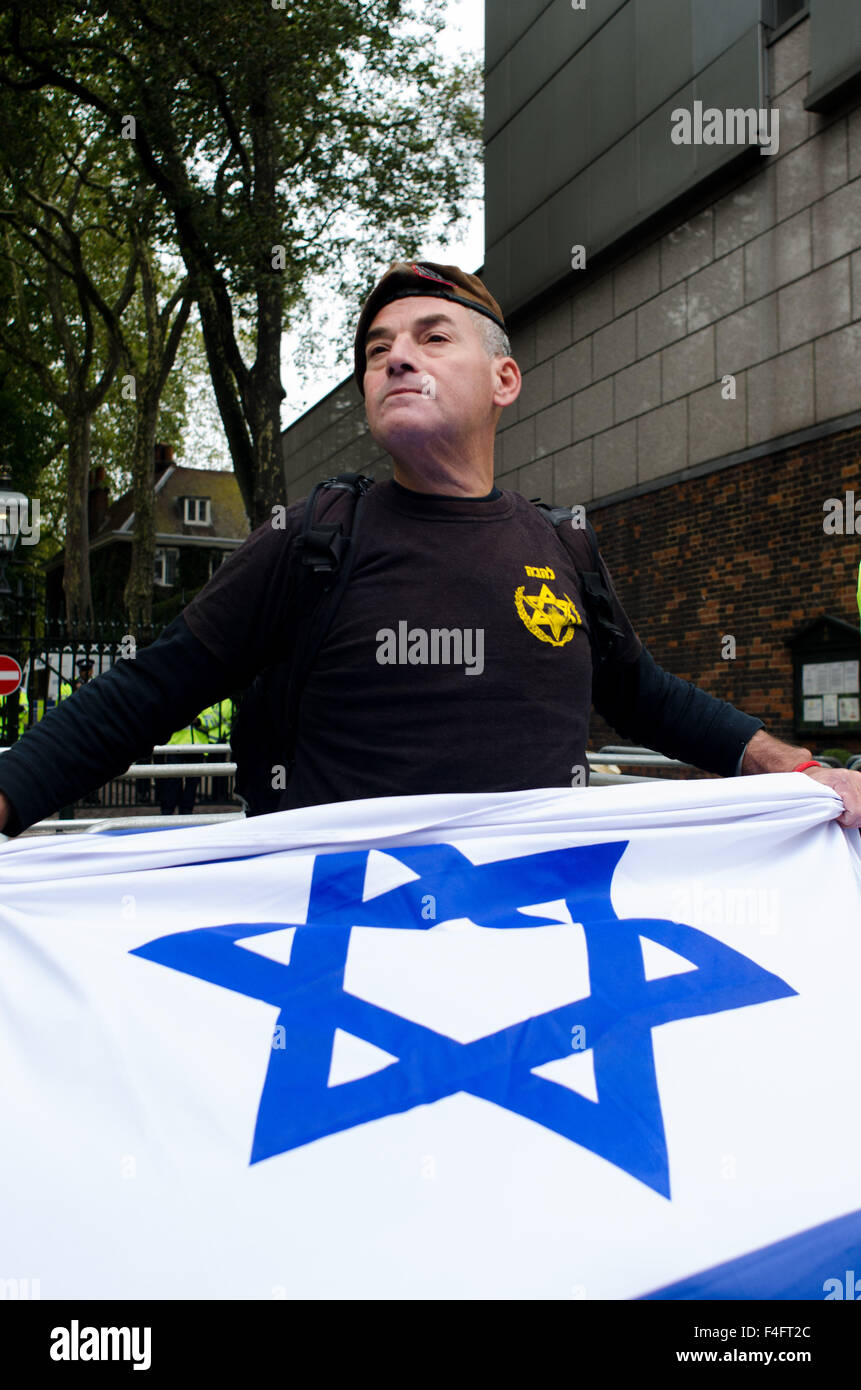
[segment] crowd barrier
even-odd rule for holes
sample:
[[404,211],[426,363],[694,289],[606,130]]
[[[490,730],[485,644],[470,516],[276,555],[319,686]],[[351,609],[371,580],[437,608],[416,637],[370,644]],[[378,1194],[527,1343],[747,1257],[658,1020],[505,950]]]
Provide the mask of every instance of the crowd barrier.
[[[108,831],[211,824],[245,817],[239,806],[234,812],[198,812],[165,816],[157,814],[110,817],[88,816],[56,816],[44,819],[31,826],[26,833],[53,834],[71,832],[97,833]],[[152,755],[189,753],[188,761],[177,763],[136,762],[113,781],[171,777],[230,777],[236,773],[236,763],[230,760],[230,744],[205,744],[157,745]],[[656,781],[662,778],[625,773],[621,768],[642,767],[663,772],[690,769],[692,765],[669,758],[648,748],[611,745],[587,754],[590,770],[590,784],[594,786],[615,785]],[[205,747],[207,755],[206,762],[194,757]],[[8,838],[0,834],[0,841]]]

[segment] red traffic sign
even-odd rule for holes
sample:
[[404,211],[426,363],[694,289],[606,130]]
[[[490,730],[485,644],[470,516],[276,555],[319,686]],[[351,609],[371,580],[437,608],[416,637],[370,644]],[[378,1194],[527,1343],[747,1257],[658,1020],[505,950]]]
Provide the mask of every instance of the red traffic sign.
[[23,676],[22,668],[16,660],[10,656],[0,654],[0,697],[10,695],[17,691],[21,683]]

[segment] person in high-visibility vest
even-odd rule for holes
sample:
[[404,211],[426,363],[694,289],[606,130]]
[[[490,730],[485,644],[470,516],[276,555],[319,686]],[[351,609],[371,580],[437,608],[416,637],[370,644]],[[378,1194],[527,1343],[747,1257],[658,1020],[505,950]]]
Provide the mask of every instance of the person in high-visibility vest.
[[[193,812],[196,795],[200,781],[199,777],[156,778],[156,792],[163,815],[189,814]],[[205,744],[210,743],[209,728],[211,720],[204,724],[204,717],[211,713],[207,710],[197,717],[188,725],[174,732],[168,741],[168,745]],[[181,763],[196,759],[197,755],[190,753],[168,753],[156,756],[158,761]]]
[[199,722],[207,734],[207,741],[211,743],[224,743],[229,742],[230,731],[233,718],[233,703],[229,698],[225,698],[201,713],[198,717]]
[[[18,725],[16,738],[20,738],[27,729],[29,721],[29,702],[26,690],[22,685],[17,692],[18,707],[17,720]],[[5,722],[5,713],[7,705],[15,698],[14,694],[0,697],[0,728]],[[11,737],[12,730],[7,731],[7,736]]]
[[[208,733],[210,744],[225,744],[229,742],[234,713],[234,707],[231,699],[225,698],[201,713],[199,719]],[[212,783],[212,797],[214,803],[229,803],[229,776],[213,776]]]

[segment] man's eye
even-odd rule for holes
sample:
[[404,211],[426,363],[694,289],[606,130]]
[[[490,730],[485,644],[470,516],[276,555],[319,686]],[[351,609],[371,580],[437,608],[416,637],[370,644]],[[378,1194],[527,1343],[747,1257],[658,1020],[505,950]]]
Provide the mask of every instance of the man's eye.
[[378,355],[386,350],[385,346],[382,344],[378,344],[369,348],[367,355],[371,357]]
[[438,333],[429,336],[429,341],[447,341],[445,335]]

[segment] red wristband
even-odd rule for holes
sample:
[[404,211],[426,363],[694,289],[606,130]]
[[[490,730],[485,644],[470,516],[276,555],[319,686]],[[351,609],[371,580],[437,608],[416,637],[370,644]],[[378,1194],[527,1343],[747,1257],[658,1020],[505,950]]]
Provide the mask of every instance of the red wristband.
[[793,769],[794,772],[802,772],[811,767],[822,767],[824,765],[816,760],[809,760],[804,762],[803,762]]

